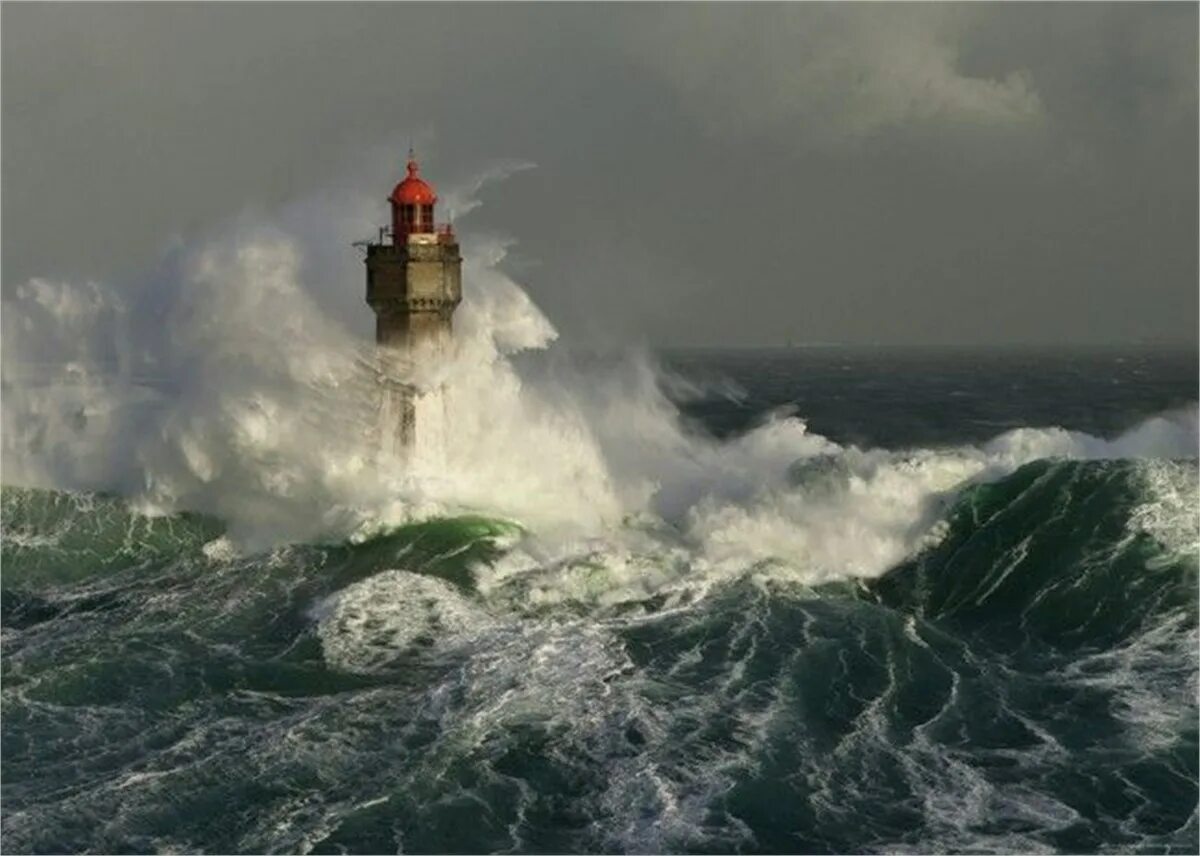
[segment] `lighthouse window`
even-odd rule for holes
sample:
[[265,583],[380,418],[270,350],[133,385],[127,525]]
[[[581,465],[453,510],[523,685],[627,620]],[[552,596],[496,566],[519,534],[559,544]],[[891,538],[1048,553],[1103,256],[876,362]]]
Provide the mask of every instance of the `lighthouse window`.
[[433,205],[424,205],[421,209],[421,217],[423,225],[428,228],[432,228],[433,218]]

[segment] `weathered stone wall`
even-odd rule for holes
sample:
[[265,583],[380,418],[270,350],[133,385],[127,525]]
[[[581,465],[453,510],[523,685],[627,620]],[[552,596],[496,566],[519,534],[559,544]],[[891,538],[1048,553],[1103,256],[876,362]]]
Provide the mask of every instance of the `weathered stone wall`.
[[413,454],[444,441],[444,403],[440,390],[419,389],[413,384],[414,368],[442,358],[451,343],[453,311],[461,301],[461,259],[457,243],[443,240],[426,242],[410,241],[403,245],[370,245],[367,249],[367,301],[376,314],[376,341],[380,350],[381,390],[379,431],[382,449],[390,453]]
[[368,247],[367,266],[367,300],[377,315],[376,340],[379,345],[406,352],[413,359],[425,352],[439,353],[448,341],[452,330],[452,313],[461,300],[461,260],[457,244],[443,242],[426,244],[411,243],[401,246],[378,245]]

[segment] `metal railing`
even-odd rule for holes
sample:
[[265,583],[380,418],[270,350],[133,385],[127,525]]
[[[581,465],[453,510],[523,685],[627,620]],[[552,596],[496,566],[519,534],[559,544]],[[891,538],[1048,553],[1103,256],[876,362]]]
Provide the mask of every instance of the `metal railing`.
[[[452,223],[441,223],[428,230],[414,228],[405,233],[405,238],[409,235],[434,235],[437,243],[454,243],[457,239]],[[379,227],[377,240],[364,240],[353,242],[354,247],[365,248],[371,246],[388,246],[390,240],[394,245],[395,241],[394,230],[390,227]]]

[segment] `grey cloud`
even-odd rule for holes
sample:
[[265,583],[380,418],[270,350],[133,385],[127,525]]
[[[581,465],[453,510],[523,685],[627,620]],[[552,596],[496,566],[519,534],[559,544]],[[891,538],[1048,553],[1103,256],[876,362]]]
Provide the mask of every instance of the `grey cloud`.
[[[384,199],[411,139],[464,232],[511,236],[506,265],[571,342],[683,344],[810,342],[1040,342],[1195,341],[1197,336],[1197,7],[1193,4],[271,4],[3,4],[3,285],[5,294],[35,275],[119,283],[148,269],[173,241],[186,241],[245,211],[272,212],[305,200],[305,236],[319,264],[318,298],[368,335],[371,315],[361,300],[361,264],[346,238],[385,220]],[[348,222],[322,227],[320,198],[343,188],[365,195]],[[476,210],[454,202],[454,191],[501,167],[537,164],[482,187]]]
[[943,122],[1013,123],[1037,120],[1043,110],[1028,68],[1012,68],[997,76],[972,76],[959,67],[959,44],[975,18],[949,3],[935,6],[886,6],[857,4],[844,6],[785,5],[768,15],[734,6],[702,6],[684,18],[664,9],[654,25],[635,35],[634,42],[646,63],[669,79],[712,132],[735,136],[803,125],[805,137],[832,145],[910,123]]

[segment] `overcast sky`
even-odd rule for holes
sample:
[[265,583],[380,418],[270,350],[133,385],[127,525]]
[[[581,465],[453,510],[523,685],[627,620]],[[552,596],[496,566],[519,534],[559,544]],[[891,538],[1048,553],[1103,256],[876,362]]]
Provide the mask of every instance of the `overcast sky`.
[[[486,187],[462,230],[508,234],[515,242],[505,264],[568,339],[679,345],[814,343],[1196,342],[1198,321],[1197,4],[681,5],[270,4],[3,5],[3,281],[5,293],[32,275],[122,282],[153,265],[172,236],[208,229],[248,209],[271,211],[343,180],[379,186],[379,223],[409,139],[415,140],[430,180],[451,185],[505,160],[536,165]],[[363,304],[356,321],[369,336],[371,314]],[[380,148],[397,149],[393,164],[380,164]]]

